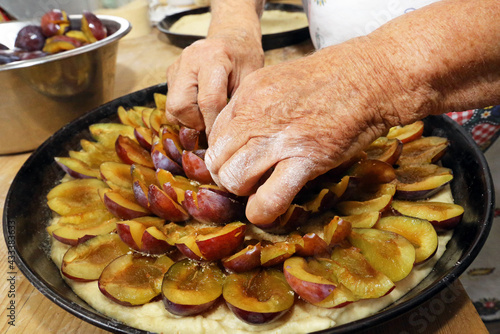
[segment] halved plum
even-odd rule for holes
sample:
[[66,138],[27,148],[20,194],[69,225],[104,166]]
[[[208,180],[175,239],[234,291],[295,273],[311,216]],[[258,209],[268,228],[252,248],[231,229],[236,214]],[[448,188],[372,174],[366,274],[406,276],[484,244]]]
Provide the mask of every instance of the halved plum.
[[404,165],[395,170],[397,177],[395,198],[405,200],[418,200],[425,199],[430,197],[438,192],[453,180],[453,174],[451,169],[432,164],[421,164],[417,165]]
[[163,277],[168,270],[174,263],[168,256],[152,257],[135,254],[125,254],[115,259],[106,266],[99,277],[98,284],[99,290],[107,297],[120,305],[129,306],[143,305],[153,300],[161,294]]
[[403,126],[396,126],[391,128],[386,136],[387,138],[392,139],[399,139],[403,144],[418,139],[422,136],[424,129],[424,121],[416,121],[416,122]]
[[77,214],[98,209],[105,209],[98,192],[101,189],[109,189],[105,182],[101,180],[91,178],[89,179],[77,179],[64,182],[54,187],[47,195],[47,203],[51,210],[63,216]]
[[198,314],[204,312],[214,305],[219,299],[222,294],[224,275],[215,262],[208,262],[202,263],[186,259],[172,265],[165,275],[162,286],[162,294],[165,307],[170,313],[181,316],[186,316]]
[[81,160],[69,157],[55,157],[54,159],[56,162],[66,173],[74,178],[99,178],[99,171],[90,167],[90,166]]
[[373,227],[375,228],[393,232],[403,236],[415,246],[415,260],[416,264],[422,263],[433,255],[434,255],[438,247],[438,237],[435,229],[429,221],[412,217],[402,216],[388,216],[383,218]]
[[368,159],[379,160],[387,163],[392,166],[398,159],[401,154],[403,147],[403,143],[399,140],[395,138],[394,139],[390,139],[386,137],[379,137],[367,147],[364,151],[367,153]]
[[333,250],[331,258],[334,262],[325,263],[325,265],[331,265],[340,283],[344,285],[348,289],[359,299],[365,299],[378,298],[384,296],[394,289],[395,285],[388,277],[379,271],[375,270],[361,253],[359,248],[354,247],[344,248],[338,247]]
[[408,276],[413,268],[415,261],[415,248],[407,239],[400,235],[393,232],[374,229],[353,229],[348,239],[352,245],[360,249],[363,254],[373,268],[381,272],[394,282],[399,281]]
[[437,230],[450,230],[457,226],[461,220],[464,212],[464,208],[457,204],[440,202],[422,201],[408,201],[394,200],[391,204],[392,209],[396,212],[402,215],[428,220]]
[[252,270],[259,267],[261,264],[261,253],[262,247],[260,241],[254,245],[250,244],[240,251],[230,256],[225,258],[221,261],[223,266],[230,272],[234,272],[238,273]]
[[210,188],[200,187],[196,193],[192,189],[187,189],[184,194],[184,199],[182,203],[192,217],[198,221],[206,223],[222,225],[233,221],[237,221],[244,218],[244,203],[227,196],[222,195],[221,193]]
[[198,155],[191,151],[184,151],[182,155],[182,163],[183,169],[185,173],[188,178],[199,182],[202,184],[215,184],[210,173],[207,168],[205,163],[203,159],[198,156]]
[[352,230],[352,226],[350,222],[339,217],[340,216],[335,216],[329,223],[324,226],[324,240],[328,246],[334,246],[339,245],[345,242],[350,234]]
[[115,147],[117,154],[123,162],[130,165],[135,164],[139,164],[147,167],[154,168],[155,166],[152,159],[150,152],[140,145],[137,142],[130,138],[122,135],[119,135],[116,141]]
[[121,240],[117,234],[106,234],[97,236],[70,248],[68,250],[63,257],[61,268],[63,275],[73,280],[80,281],[90,281],[97,280],[106,266],[114,259],[129,252],[130,248],[124,243]]
[[98,221],[86,224],[68,225],[63,226],[56,224],[49,226],[47,230],[56,240],[69,245],[74,246],[84,242],[98,235],[108,234],[116,230],[117,218],[113,218],[106,221]]
[[430,136],[428,137],[424,137],[410,142],[403,145],[403,150],[397,162],[398,165],[415,164],[435,163],[445,154],[449,145],[448,139],[442,137]]
[[396,189],[395,183],[387,183],[386,184],[376,185],[366,185],[359,189],[347,199],[337,203],[336,208],[341,215],[355,215],[370,212],[379,211],[381,212],[388,208],[394,196]]
[[269,269],[257,270],[241,273],[234,273],[227,276],[223,286],[223,297],[230,310],[241,320],[250,324],[266,324],[277,320],[289,311],[295,301],[295,296],[293,291],[288,284],[283,274],[280,270],[267,268]]

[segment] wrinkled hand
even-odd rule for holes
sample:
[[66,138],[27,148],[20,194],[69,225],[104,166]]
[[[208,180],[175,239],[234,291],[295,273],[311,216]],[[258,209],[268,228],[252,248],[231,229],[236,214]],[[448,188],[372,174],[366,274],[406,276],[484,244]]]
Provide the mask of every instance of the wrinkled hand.
[[195,42],[184,50],[178,60],[167,69],[167,80],[169,92],[167,96],[166,108],[168,120],[199,130],[206,130],[208,134],[217,115],[227,105],[227,98],[231,96],[246,75],[263,66],[264,62],[264,55],[260,41],[240,35],[227,33],[227,35],[212,37]]
[[363,66],[364,56],[356,58],[354,48],[340,48],[322,51],[296,61],[263,68],[247,76],[225,109],[220,113],[213,126],[205,159],[208,167],[217,183],[237,195],[250,195],[246,212],[247,218],[257,225],[271,222],[278,216],[286,211],[294,197],[306,182],[338,165],[355,154],[401,120],[391,114],[391,108],[381,109],[387,99],[386,92],[380,88],[376,78],[368,76],[369,70]]

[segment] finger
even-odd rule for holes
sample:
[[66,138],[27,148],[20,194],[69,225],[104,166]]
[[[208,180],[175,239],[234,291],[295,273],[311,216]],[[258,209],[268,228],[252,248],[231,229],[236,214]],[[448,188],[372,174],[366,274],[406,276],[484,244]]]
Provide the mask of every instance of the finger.
[[253,138],[240,149],[232,156],[224,164],[220,169],[218,175],[218,180],[223,187],[233,193],[240,196],[247,196],[255,191],[255,187],[265,173],[277,163],[278,156],[272,148],[272,144],[268,138],[259,137],[261,138]]
[[212,127],[210,135],[208,138],[208,148],[205,155],[205,160],[207,167],[211,173],[217,175],[222,165],[239,149],[247,142],[250,135],[250,131],[246,131],[249,124],[239,124],[233,120],[233,109],[238,97],[234,97],[228,104],[218,115]]
[[291,158],[279,162],[276,166],[270,177],[258,188],[257,192],[249,197],[246,209],[246,215],[249,221],[258,225],[272,223],[277,217],[286,212],[293,199],[302,187],[311,179],[316,176],[316,165],[309,160],[304,158]]
[[189,127],[199,130],[203,130],[204,126],[203,119],[197,103],[198,91],[198,70],[197,66],[181,61],[173,71],[167,71],[167,77],[168,91],[166,105],[167,112],[174,117],[181,123]]
[[214,67],[205,67],[200,70],[198,88],[198,104],[204,120],[206,134],[209,135],[213,124],[217,116],[227,103],[228,89],[228,74],[229,70],[227,66],[221,64]]

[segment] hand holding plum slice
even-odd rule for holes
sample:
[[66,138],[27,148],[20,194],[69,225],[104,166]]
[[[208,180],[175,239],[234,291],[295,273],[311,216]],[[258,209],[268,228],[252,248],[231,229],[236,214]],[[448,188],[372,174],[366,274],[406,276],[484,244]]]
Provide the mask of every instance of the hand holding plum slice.
[[432,164],[421,164],[417,165],[404,165],[395,170],[397,177],[395,198],[406,200],[416,200],[425,199],[430,197],[441,190],[445,186],[450,183],[453,178],[452,171],[451,169]]
[[289,311],[295,301],[295,297],[293,291],[288,284],[282,272],[278,270],[269,268],[262,270],[256,270],[243,273],[235,273],[227,276],[223,286],[223,297],[230,310],[241,320],[247,323],[256,325],[270,323],[277,320]]
[[386,137],[379,137],[364,150],[367,154],[369,160],[379,160],[387,163],[392,166],[398,159],[401,154],[403,148],[403,144],[400,140],[396,139],[390,139]]
[[214,305],[219,299],[222,294],[222,288],[224,279],[224,275],[215,262],[200,263],[189,259],[185,259],[172,265],[165,275],[162,284],[162,295],[165,308],[172,314],[183,316],[195,315],[204,312]]
[[361,253],[359,249],[355,247],[343,248],[337,247],[333,250],[331,258],[332,262],[326,261],[324,264],[331,267],[335,273],[340,283],[352,292],[356,297],[360,299],[379,298],[389,293],[395,286],[393,282],[385,275],[379,271],[375,270]]
[[186,189],[182,203],[192,217],[198,221],[206,223],[222,225],[234,221],[240,220],[243,218],[244,210],[244,203],[227,196],[222,192],[215,191],[211,188],[199,187],[197,193],[190,189]]
[[148,151],[131,138],[121,135],[119,135],[116,141],[115,147],[117,154],[123,162],[130,165],[135,164],[139,164],[147,167],[154,168],[155,166],[152,159],[150,152]]
[[408,275],[413,268],[415,261],[415,247],[405,238],[397,233],[374,229],[353,229],[348,239],[352,245],[360,249],[362,253],[374,269],[381,272],[394,282],[400,281]]
[[277,218],[272,222],[268,224],[254,224],[259,228],[269,233],[282,234],[288,233],[292,231],[303,224],[309,217],[311,213],[307,207],[295,204],[292,204],[287,210],[286,212]]
[[61,270],[64,276],[77,281],[88,281],[97,280],[100,276],[104,268],[114,259],[129,252],[130,248],[124,243],[121,240],[117,234],[106,234],[95,237],[68,249],[63,258],[62,263]]
[[147,226],[145,224],[132,220],[121,221],[116,224],[117,232],[123,242],[127,244],[131,248],[140,252],[151,254],[163,254],[175,247],[169,244],[165,235],[155,226]]
[[98,170],[90,167],[84,162],[78,159],[73,158],[69,157],[55,157],[54,159],[61,169],[69,175],[74,178],[99,178],[100,175]]
[[174,263],[170,258],[164,255],[159,257],[153,257],[143,256],[136,254],[125,254],[115,259],[106,266],[99,277],[98,284],[99,289],[106,297],[119,304],[126,306],[133,306],[146,304],[154,299],[161,294],[163,277],[168,270]]
[[451,203],[424,201],[408,201],[394,200],[391,204],[392,209],[396,212],[402,215],[428,220],[437,230],[449,230],[454,228],[461,221],[464,211],[463,207],[459,205]]
[[445,138],[433,136],[425,137],[409,142],[403,145],[403,150],[397,162],[398,165],[415,164],[435,163],[445,154],[449,144],[449,141]]
[[98,192],[101,189],[109,189],[107,185],[102,181],[97,179],[75,179],[60,184],[51,189],[51,190],[47,195],[47,203],[51,210],[63,216],[77,214],[98,209],[105,209]]
[[396,126],[391,128],[386,136],[387,138],[392,139],[398,139],[404,144],[411,141],[418,139],[422,136],[424,129],[424,121],[417,121],[416,122],[403,126]]
[[65,225],[53,224],[47,228],[48,233],[52,235],[57,240],[65,244],[73,246],[84,242],[98,235],[108,234],[116,230],[117,218],[112,218],[106,221],[100,221],[98,220],[84,224],[72,225]]
[[438,238],[435,228],[426,220],[404,216],[388,216],[382,218],[374,227],[374,228],[393,232],[403,236],[415,246],[415,260],[416,264],[421,263],[434,255],[438,247]]
[[332,208],[340,199],[347,189],[349,184],[349,176],[345,176],[337,183],[335,183],[328,187],[323,189],[316,195],[308,201],[303,205],[307,211],[309,211],[314,214],[314,213],[323,212],[328,210]]

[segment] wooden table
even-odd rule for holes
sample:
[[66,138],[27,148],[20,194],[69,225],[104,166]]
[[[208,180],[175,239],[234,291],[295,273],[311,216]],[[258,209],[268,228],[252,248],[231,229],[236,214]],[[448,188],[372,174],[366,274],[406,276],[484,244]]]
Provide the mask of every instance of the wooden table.
[[[0,243],[0,289],[2,297],[0,303],[0,333],[61,333],[65,334],[84,333],[102,333],[106,332],[83,321],[60,308],[36,290],[17,268],[9,268],[8,256],[3,234]],[[461,284],[458,281],[423,305],[394,320],[371,329],[365,333],[476,333],[488,333]],[[170,45],[163,35],[154,30],[149,35],[138,38],[121,40],[119,48],[116,77],[115,98],[164,81],[166,69],[176,58],[181,53],[181,49]],[[7,192],[15,175],[30,154],[0,156],[0,204],[2,212]],[[266,52],[266,64],[273,64],[302,56],[313,50],[310,41],[299,45]],[[13,300],[15,304],[15,327],[8,324],[10,312],[6,309]],[[10,276],[15,276],[15,282],[9,282]]]

